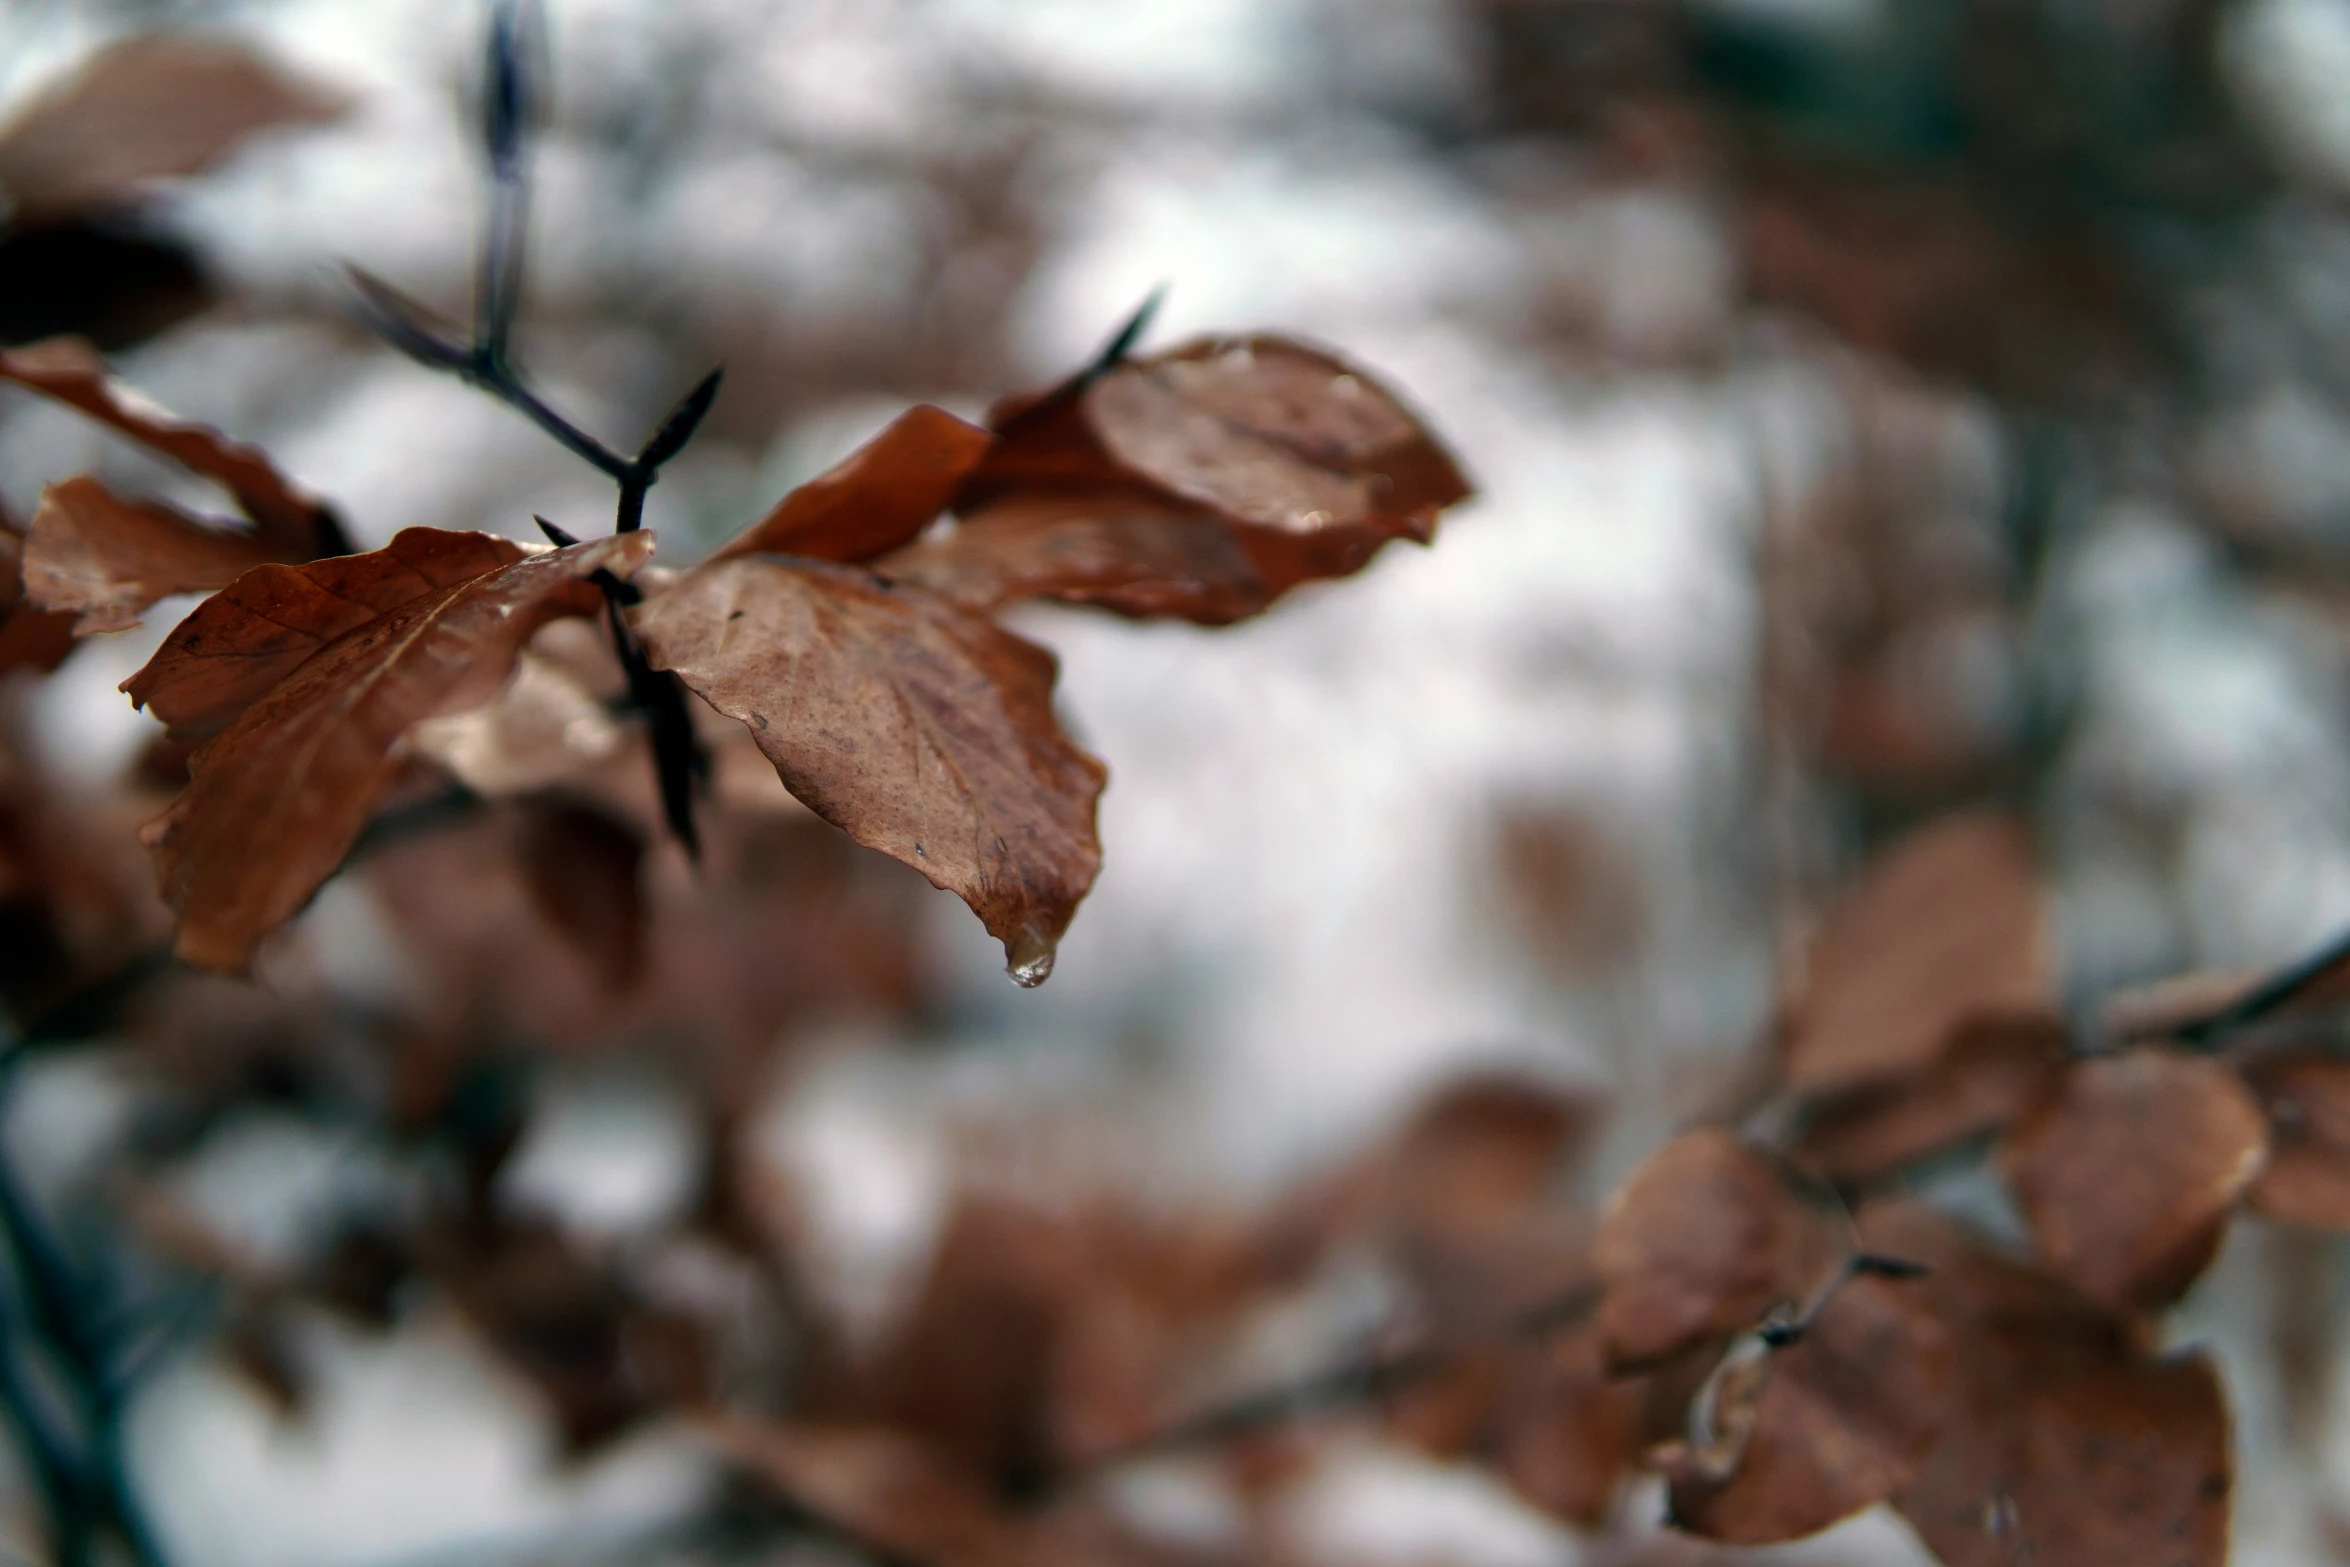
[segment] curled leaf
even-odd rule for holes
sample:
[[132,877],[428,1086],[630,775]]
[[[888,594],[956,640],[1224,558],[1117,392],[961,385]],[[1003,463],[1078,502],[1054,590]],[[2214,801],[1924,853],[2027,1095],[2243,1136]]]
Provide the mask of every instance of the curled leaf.
[[[180,915],[178,954],[198,966],[241,970],[259,939],[297,911],[343,860],[397,766],[399,741],[420,720],[478,705],[502,686],[523,643],[547,620],[599,611],[602,596],[585,578],[599,570],[630,574],[651,552],[650,535],[632,534],[514,560],[510,543],[483,539],[484,568],[461,580],[437,583],[413,573],[402,559],[377,562],[381,582],[412,582],[407,600],[371,612],[303,660],[190,757],[191,782],[168,811],[142,834],[156,858],[161,896]],[[363,555],[324,565],[370,561]]]
[[1667,1466],[1671,1518],[1681,1527],[1714,1539],[1749,1545],[1805,1536],[1893,1495],[1913,1479],[1936,1436],[1954,1372],[1947,1336],[1910,1282],[1856,1276],[1839,1287],[1799,1342],[1765,1353],[1748,1385],[1728,1396],[1743,1399],[1744,1408],[1714,1408],[1708,1425],[1741,1428],[1735,1448],[1714,1465],[1700,1460],[1703,1441],[1694,1442]]
[[2048,1263],[2092,1296],[2118,1306],[2155,1306],[2174,1300],[2210,1263],[2233,1205],[2259,1175],[2267,1156],[2267,1129],[2257,1103],[2233,1069],[2211,1059],[2157,1048],[2079,1061],[2067,1071],[2057,1092],[2017,1130],[2004,1153],[2006,1172]]
[[119,498],[95,477],[84,475],[47,488],[31,521],[22,554],[26,598],[38,608],[76,614],[76,634],[119,631],[136,624],[140,614],[158,600],[177,594],[218,589],[273,557],[254,535],[209,527],[173,507]]
[[746,724],[792,794],[859,842],[908,864],[970,905],[1005,948],[1016,979],[1038,984],[1049,971],[1053,948],[1100,868],[1093,814],[1106,772],[1064,736],[1050,708],[1056,666],[1051,654],[931,595],[893,588],[864,572],[818,562],[740,555],[697,568],[634,612],[634,623],[655,666],[670,669],[713,706]]
[[145,666],[120,686],[137,706],[147,707],[179,738],[200,738],[218,731],[329,642],[438,589],[465,583],[525,557],[520,545],[482,533],[413,528],[401,531],[384,549],[293,566],[273,564],[254,568],[202,603],[170,635]]
[[1783,1057],[1783,1072],[1793,1086],[1816,1093],[1925,1070],[1934,1063],[1963,1027],[1986,1018],[2037,1015],[2044,1010],[2048,991],[2040,953],[2041,915],[2025,838],[2015,823],[1986,813],[1946,818],[1894,846],[1827,915],[1811,949],[1810,972],[1793,1015]]
[[791,492],[765,517],[714,553],[713,560],[753,553],[784,554],[846,562],[863,561],[908,543],[939,515],[992,445],[992,434],[931,405],[915,405],[842,462]]
[[1471,493],[1451,456],[1395,396],[1365,372],[1326,352],[1289,339],[1261,335],[1199,339],[1147,358],[1125,360],[1063,394],[1012,400],[991,416],[1001,438],[959,504],[968,511],[1004,494],[1142,484],[1224,518],[1249,553],[1271,597],[1305,579],[1352,573],[1391,538],[1430,539],[1437,514]]
[[1169,502],[1133,487],[1064,493],[1048,491],[999,498],[963,517],[953,531],[939,538],[919,541],[873,561],[873,570],[894,582],[931,590],[974,610],[988,612],[1022,599],[1042,598],[1093,605],[1141,618],[1182,618],[1216,626],[1254,615],[1269,599],[1261,575],[1229,528],[1210,511]]
[[1808,1300],[1841,1261],[1839,1239],[1823,1215],[1797,1199],[1773,1159],[1720,1129],[1704,1129],[1676,1138],[1642,1164],[1609,1200],[1602,1217],[1594,1255],[1604,1291],[1598,1321],[1610,1361],[1624,1369],[1651,1365],[1715,1336],[1751,1328],[1775,1305]]
[[0,378],[64,403],[223,487],[254,524],[257,540],[273,560],[301,560],[332,551],[339,529],[327,508],[284,477],[256,447],[234,442],[208,426],[179,419],[110,380],[102,362],[87,343],[75,338],[57,338],[0,353]]
[[1867,1084],[1828,1096],[1808,1109],[1795,1153],[1803,1163],[1833,1180],[1872,1180],[1976,1136],[2010,1127],[2044,1098],[2060,1076],[2067,1038],[2062,1021],[2052,1015],[1984,1019],[1962,1027],[1939,1059],[1919,1074]]
[[2330,1229],[2350,1228],[2350,1062],[2329,1053],[2298,1052],[2254,1062],[2243,1069],[2247,1084],[2266,1116],[2269,1129],[2269,1159],[2247,1196],[2256,1211],[2286,1222]]
[[341,96],[296,79],[251,50],[227,39],[170,33],[134,35],[100,51],[18,111],[0,131],[0,188],[19,212],[40,218],[122,201],[149,179],[198,173],[217,162],[246,138],[274,126],[323,122],[340,116],[346,105]]

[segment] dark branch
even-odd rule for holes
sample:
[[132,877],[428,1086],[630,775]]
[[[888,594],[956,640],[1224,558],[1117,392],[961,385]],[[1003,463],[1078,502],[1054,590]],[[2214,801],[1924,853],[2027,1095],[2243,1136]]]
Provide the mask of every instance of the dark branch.
[[2343,931],[2313,951],[2275,971],[2234,1000],[2171,1028],[2168,1032],[2187,1043],[2208,1048],[2282,1008],[2350,960],[2350,930]]
[[1539,1339],[1583,1321],[1597,1308],[1600,1292],[1596,1285],[1588,1285],[1525,1309],[1489,1333],[1475,1338],[1428,1343],[1384,1356],[1367,1357],[1319,1371],[1289,1384],[1261,1390],[1183,1420],[1084,1462],[1079,1472],[1093,1472],[1161,1452],[1224,1442],[1311,1415],[1379,1401],[1440,1374],[1466,1357],[1501,1344]]

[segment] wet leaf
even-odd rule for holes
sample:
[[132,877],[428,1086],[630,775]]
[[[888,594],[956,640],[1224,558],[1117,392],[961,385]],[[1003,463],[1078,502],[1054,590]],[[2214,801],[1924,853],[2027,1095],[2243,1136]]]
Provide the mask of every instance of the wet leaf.
[[178,33],[153,33],[131,36],[99,52],[20,109],[0,131],[0,188],[20,214],[38,218],[125,201],[148,179],[201,173],[255,133],[277,126],[321,123],[341,116],[346,100],[287,73],[250,49],[224,38]]
[[1100,867],[1093,815],[1106,772],[1064,737],[1050,708],[1056,665],[1051,654],[933,596],[889,587],[862,570],[749,555],[699,567],[636,611],[633,619],[656,666],[673,670],[712,706],[747,724],[793,795],[861,843],[898,859],[965,900],[1003,944],[1016,979],[1037,984],[1049,970],[1053,949]]
[[57,338],[0,354],[0,380],[33,390],[72,407],[223,487],[254,524],[258,541],[275,560],[303,560],[332,550],[340,530],[325,507],[282,476],[259,449],[231,441],[208,426],[178,419],[110,380],[104,366],[85,341]]
[[436,590],[453,587],[525,558],[523,549],[509,540],[481,533],[415,528],[401,531],[384,549],[296,566],[266,565],[253,569],[199,606],[174,630],[146,665],[121,686],[136,705],[148,708],[180,738],[199,738],[216,733],[327,644]]
[[994,443],[992,434],[931,405],[915,405],[841,463],[790,492],[767,516],[714,553],[713,560],[755,553],[799,556],[846,562],[860,562],[907,544],[946,509],[954,493]]
[[[399,768],[398,742],[418,720],[480,704],[503,684],[524,641],[550,618],[597,613],[602,597],[584,578],[595,570],[632,573],[653,547],[650,535],[632,534],[512,561],[512,545],[482,538],[486,571],[449,583],[414,575],[407,602],[375,611],[319,648],[190,757],[191,784],[143,836],[156,857],[162,897],[181,916],[177,952],[199,966],[242,970],[258,940],[299,909],[348,853],[377,797]],[[409,567],[398,558],[379,563],[378,583],[394,580]]]
[[37,608],[75,614],[78,635],[127,629],[157,600],[177,594],[218,589],[274,557],[252,534],[209,527],[173,507],[119,498],[96,478],[85,475],[48,487],[32,519],[22,555],[26,596]]
[[1987,1018],[2040,1015],[2048,992],[2041,954],[2041,915],[2026,842],[2015,823],[1994,815],[1961,815],[1941,821],[1894,845],[1826,915],[1812,947],[1808,976],[1793,1013],[1782,1066],[1790,1085],[1816,1093],[1921,1071],[1933,1064],[1964,1026]]
[[2069,1067],[2056,1093],[2019,1127],[2002,1154],[2005,1170],[2048,1264],[2092,1296],[2116,1306],[2157,1306],[2174,1300],[2210,1262],[2235,1203],[2258,1176],[2266,1158],[2266,1125],[2259,1107],[2234,1070],[2209,1058],[2152,1048],[2080,1061]]
[[2254,1210],[2285,1222],[2332,1229],[2350,1228],[2350,1060],[2318,1052],[2297,1052],[2251,1063],[2242,1070],[2251,1093],[2266,1115],[2269,1131],[2269,1159],[2247,1196]]
[[977,510],[1000,495],[1142,484],[1218,515],[1235,528],[1271,597],[1308,578],[1350,574],[1390,539],[1430,540],[1438,513],[1471,493],[1450,455],[1398,399],[1365,372],[1322,350],[1273,335],[1201,338],[1161,354],[1121,362],[1067,395],[1012,399],[990,416],[1002,439],[971,481],[959,509]]
[[969,513],[944,537],[916,542],[872,562],[874,571],[895,583],[931,590],[976,611],[989,612],[1018,600],[1041,598],[1096,606],[1139,618],[1179,618],[1216,626],[1243,619],[1263,608],[1268,596],[1255,565],[1227,526],[1214,514],[1133,488],[1007,495]]
[[2050,1277],[1994,1255],[1919,1204],[1902,1203],[1863,1212],[1860,1229],[1870,1249],[1923,1262],[1930,1271],[1913,1284],[1947,1332],[1959,1372],[1946,1382],[1945,1409],[1933,1447],[1894,1503],[1946,1567],[2013,1567],[2017,1562],[2064,1563],[2068,1567],[2219,1567],[2225,1562],[2231,1475],[2228,1419],[2217,1376],[2202,1356],[2150,1357],[2133,1322]]
[[1890,1497],[1913,1479],[1936,1436],[1951,1380],[1964,1372],[1953,1365],[1946,1334],[1911,1282],[1857,1276],[1842,1284],[1798,1343],[1768,1353],[1754,1387],[1747,1428],[1724,1469],[1687,1461],[1668,1467],[1670,1516],[1677,1525],[1714,1539],[1749,1545],[1800,1538]]
[[1839,1182],[1872,1180],[1974,1137],[2010,1127],[2049,1093],[2059,1078],[2066,1042],[2063,1021],[2052,1016],[1984,1020],[1963,1026],[1939,1060],[1919,1074],[1836,1093],[1808,1109],[1795,1154],[1805,1165]]
[[1705,1129],[1680,1136],[1653,1155],[1611,1196],[1602,1214],[1595,1256],[1604,1291],[1598,1323],[1611,1363],[1625,1369],[1652,1364],[1715,1336],[1754,1327],[1774,1305],[1806,1301],[1841,1262],[1841,1240],[1825,1216],[1796,1198],[1775,1162],[1723,1130]]

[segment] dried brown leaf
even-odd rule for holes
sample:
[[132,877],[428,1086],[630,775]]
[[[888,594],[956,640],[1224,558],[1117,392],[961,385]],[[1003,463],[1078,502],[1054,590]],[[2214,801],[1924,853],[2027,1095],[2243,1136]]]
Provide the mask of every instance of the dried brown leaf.
[[232,441],[210,427],[174,417],[141,396],[113,383],[91,345],[77,338],[57,338],[0,353],[0,380],[22,386],[72,407],[224,488],[255,525],[257,539],[275,560],[307,560],[325,549],[331,521],[325,507],[281,474],[258,448]]
[[1471,493],[1452,458],[1419,420],[1369,374],[1329,353],[1289,339],[1260,335],[1198,339],[1163,353],[1122,363],[1079,387],[1009,401],[991,417],[1002,438],[971,482],[960,507],[976,509],[1000,495],[1142,483],[1220,516],[1236,529],[1271,597],[1308,578],[1350,574],[1393,537],[1428,542],[1438,513]]
[[714,553],[713,560],[760,552],[857,563],[905,545],[945,511],[952,496],[993,445],[994,435],[931,405],[917,405],[903,412],[880,434],[822,475],[793,490],[765,517]]
[[1054,947],[1100,867],[1093,815],[1106,772],[1063,735],[1052,712],[1053,655],[929,594],[892,588],[865,572],[816,562],[746,556],[698,567],[634,613],[652,663],[673,671],[715,708],[747,724],[793,795],[861,843],[894,857],[965,900],[1004,946],[1015,977],[1033,985],[1049,972]]
[[1826,1216],[1797,1199],[1774,1160],[1719,1129],[1703,1129],[1676,1138],[1653,1155],[1611,1196],[1603,1212],[1594,1256],[1604,1290],[1598,1324],[1610,1361],[1622,1369],[1650,1365],[1714,1336],[1754,1327],[1774,1305],[1807,1301],[1841,1261],[1840,1239]]
[[1963,1026],[1939,1060],[1917,1075],[1868,1085],[1830,1096],[1808,1109],[1795,1154],[1809,1167],[1836,1181],[1874,1180],[1965,1140],[2008,1128],[2045,1097],[2058,1081],[2067,1038],[2061,1019],[2048,1015],[1984,1020]]
[[2048,1264],[2092,1296],[2117,1306],[2151,1307],[2173,1301],[2209,1264],[2235,1203],[2258,1177],[2267,1155],[2267,1128],[2259,1107],[2234,1070],[2206,1057],[2150,1048],[2077,1062],[2069,1068],[2056,1092],[2018,1128],[2003,1153],[2004,1168]]
[[234,970],[247,966],[254,943],[300,908],[349,851],[375,800],[397,771],[399,741],[416,721],[479,704],[502,685],[523,642],[550,618],[598,611],[602,596],[583,579],[596,569],[630,573],[651,553],[652,538],[639,532],[500,564],[504,552],[484,543],[490,568],[464,580],[435,586],[389,550],[336,563],[375,561],[378,583],[406,582],[412,597],[329,640],[191,757],[191,784],[143,836],[156,857],[162,896],[181,915],[177,951],[192,964]]
[[2330,1054],[2298,1052],[2250,1063],[2242,1071],[2251,1092],[2266,1114],[2269,1130],[2269,1159],[2247,1196],[2255,1211],[2286,1222],[2330,1229],[2350,1228],[2350,1061]]
[[126,38],[84,61],[70,76],[38,95],[0,128],[0,188],[19,212],[37,218],[121,202],[149,179],[201,173],[254,133],[278,126],[329,121],[345,111],[345,99],[295,78],[250,49],[224,38],[157,32]]
[[294,566],[271,564],[253,569],[201,604],[172,632],[148,663],[121,686],[136,705],[147,707],[182,739],[215,734],[325,645],[434,591],[465,583],[525,557],[523,548],[506,539],[480,533],[414,528],[402,531],[382,550]]
[[1987,1018],[2040,1015],[2048,991],[2041,955],[2041,914],[2027,846],[2020,828],[2002,816],[1970,814],[1945,819],[1896,844],[1828,913],[1813,943],[1807,979],[1793,1013],[1783,1055],[1783,1073],[1791,1085],[1817,1094],[1927,1069],[1964,1027]]
[[1699,1465],[1669,1470],[1671,1518],[1679,1526],[1720,1541],[1759,1544],[1799,1538],[1888,1498],[1912,1480],[1935,1438],[1954,1368],[1946,1334],[1910,1281],[1857,1276],[1841,1285],[1797,1344],[1768,1353],[1751,1407],[1751,1424],[1724,1474]]
[[2070,1567],[2220,1567],[2226,1558],[2231,1470],[2228,1419],[2217,1375],[2199,1354],[2153,1359],[2131,1320],[2091,1301],[2058,1280],[1993,1255],[1927,1209],[1905,1202],[1863,1212],[1861,1230],[1871,1250],[1920,1262],[1930,1271],[1914,1283],[1948,1333],[1958,1373],[1947,1382],[1947,1404],[1933,1449],[1894,1503],[1946,1567],[2014,1567],[2017,1562],[2063,1563]]
[[76,614],[76,634],[119,631],[136,624],[141,613],[162,597],[221,588],[274,556],[253,534],[210,527],[173,507],[119,498],[95,477],[84,475],[47,488],[31,522],[23,553],[25,595],[36,608]]
[[933,591],[973,610],[989,612],[1022,599],[1042,598],[1091,605],[1140,618],[1179,618],[1210,625],[1228,624],[1258,612],[1269,599],[1260,574],[1232,532],[1214,513],[1131,488],[1065,492],[1047,491],[1003,496],[971,511],[943,538],[918,541],[873,562],[873,570],[894,582]]

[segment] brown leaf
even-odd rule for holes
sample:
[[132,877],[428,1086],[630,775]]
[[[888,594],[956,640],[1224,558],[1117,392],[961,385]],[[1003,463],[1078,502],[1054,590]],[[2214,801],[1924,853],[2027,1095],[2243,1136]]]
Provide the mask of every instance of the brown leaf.
[[2077,1062],[2066,1072],[2058,1091],[2019,1127],[2002,1154],[2005,1170],[2048,1264],[2091,1295],[2116,1306],[2154,1307],[2174,1300],[2211,1261],[2231,1209],[2259,1174],[2266,1157],[2266,1126],[2258,1105],[2234,1071],[2209,1058],[2149,1048]]
[[1741,1544],[1771,1543],[1810,1534],[1891,1496],[1912,1480],[1935,1438],[1953,1368],[1946,1334],[1911,1281],[1861,1277],[1843,1282],[1798,1343],[1768,1353],[1751,1409],[1751,1425],[1725,1474],[1699,1464],[1670,1472],[1670,1516],[1677,1525],[1711,1538]]
[[1064,737],[1052,712],[1053,655],[929,594],[891,588],[864,571],[750,555],[699,567],[634,612],[635,622],[654,666],[673,670],[712,706],[747,724],[793,795],[861,843],[901,860],[965,901],[1003,943],[1015,978],[1034,985],[1048,974],[1055,945],[1100,868],[1093,816],[1106,771]]
[[991,433],[930,405],[915,405],[865,445],[821,475],[791,491],[767,516],[712,554],[713,561],[756,552],[858,563],[908,543],[944,511],[956,491],[995,441]]
[[93,476],[84,475],[47,488],[32,520],[22,556],[26,596],[36,608],[77,614],[76,634],[119,631],[137,624],[140,614],[162,597],[220,588],[274,557],[252,534],[209,527],[173,507],[119,498]]
[[271,564],[253,569],[201,604],[175,629],[145,666],[120,686],[137,706],[147,707],[182,739],[215,734],[325,645],[433,591],[459,585],[526,557],[513,541],[481,533],[415,528],[402,531],[382,550],[294,566]]
[[943,538],[919,541],[872,562],[875,571],[895,583],[934,591],[970,609],[986,613],[1022,599],[1042,598],[1097,606],[1140,618],[1179,618],[1216,626],[1245,618],[1262,609],[1269,598],[1257,569],[1228,527],[1211,511],[1172,503],[1139,488],[1006,495],[970,512]]
[[647,841],[635,826],[613,812],[579,799],[540,796],[523,802],[520,858],[525,886],[537,911],[580,952],[608,991],[630,989],[644,971],[647,913],[641,872]]
[[75,614],[41,609],[25,602],[22,563],[25,539],[0,518],[0,675],[17,668],[32,668],[44,673],[54,670],[74,648]]
[[2242,1071],[2252,1094],[2264,1110],[2269,1126],[2269,1159],[2247,1196],[2254,1210],[2285,1222],[2332,1229],[2350,1228],[2350,1061],[2322,1052],[2297,1052],[2248,1064]]
[[1351,573],[1391,538],[1431,539],[1437,514],[1471,493],[1449,453],[1397,399],[1367,373],[1324,351],[1273,335],[1202,338],[1154,356],[1126,361],[1076,390],[1012,400],[990,417],[1002,438],[973,478],[959,507],[972,510],[1007,492],[1128,485],[1136,481],[1215,513],[1235,527],[1271,597],[1308,578]]
[[1789,1084],[1816,1093],[1925,1070],[1937,1060],[1962,1027],[1981,1019],[2042,1013],[2048,992],[2040,952],[2040,909],[2026,842],[2018,826],[2002,816],[1969,814],[1944,819],[1893,846],[1828,913],[1812,946],[1808,977],[1793,1014],[1782,1061]]
[[254,524],[257,538],[272,559],[306,560],[326,549],[333,524],[325,507],[285,478],[257,448],[231,441],[208,426],[177,419],[136,394],[112,384],[101,361],[87,343],[75,338],[58,338],[0,353],[0,380],[28,388],[66,404],[223,487]]
[[75,72],[20,109],[0,132],[0,188],[20,214],[42,217],[123,201],[148,179],[200,173],[254,133],[275,126],[326,121],[341,116],[346,100],[289,75],[249,49],[226,39],[157,32],[126,38],[83,62]]
[[705,1423],[704,1430],[724,1453],[761,1476],[811,1513],[903,1560],[950,1567],[1000,1563],[1012,1567],[1014,1526],[979,1487],[906,1434],[886,1428],[812,1425],[725,1417]]
[[1839,1238],[1822,1214],[1799,1201],[1772,1159],[1719,1129],[1703,1129],[1676,1138],[1653,1155],[1611,1196],[1603,1212],[1594,1256],[1604,1290],[1598,1323],[1611,1363],[1625,1369],[1649,1365],[1717,1335],[1753,1328],[1773,1305],[1806,1301],[1841,1262]]
[[1556,1338],[1531,1356],[1510,1379],[1495,1416],[1490,1452],[1493,1465],[1521,1496],[1551,1514],[1591,1528],[1605,1520],[1619,1484],[1638,1458],[1638,1418],[1641,1395],[1638,1385],[1609,1375],[1599,1333],[1589,1329]]
[[503,683],[522,644],[540,625],[558,616],[595,613],[602,597],[584,578],[596,569],[632,573],[652,550],[651,536],[637,532],[504,563],[496,541],[481,544],[491,567],[468,579],[436,585],[388,550],[335,563],[374,561],[377,583],[407,582],[412,597],[330,640],[193,755],[189,788],[142,836],[156,856],[162,897],[181,915],[177,952],[199,966],[242,970],[256,941],[298,910],[348,853],[379,793],[396,773],[400,738],[419,720],[481,703]]
[[1920,1262],[1930,1271],[1914,1283],[1948,1333],[1958,1374],[1948,1380],[1939,1435],[1916,1475],[1894,1502],[1945,1567],[2014,1567],[2019,1561],[2085,1567],[2215,1567],[2225,1562],[2231,1477],[2228,1419],[2217,1376],[2201,1355],[2150,1358],[2133,1323],[2048,1276],[1996,1257],[1922,1206],[1902,1202],[1863,1212],[1861,1230],[1871,1250]]
[[2066,1043],[2065,1025],[2053,1015],[1982,1020],[1962,1027],[1939,1060],[1920,1074],[1837,1093],[1808,1109],[1795,1154],[1805,1165],[1836,1181],[1870,1181],[1973,1137],[2008,1128],[2046,1096],[2058,1079]]

